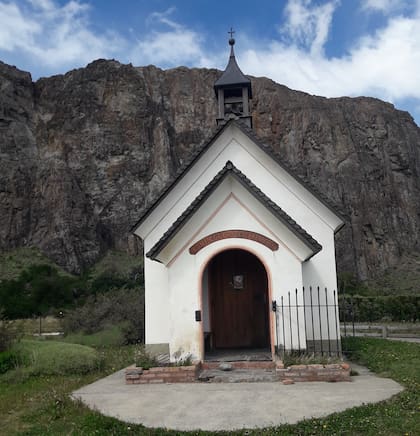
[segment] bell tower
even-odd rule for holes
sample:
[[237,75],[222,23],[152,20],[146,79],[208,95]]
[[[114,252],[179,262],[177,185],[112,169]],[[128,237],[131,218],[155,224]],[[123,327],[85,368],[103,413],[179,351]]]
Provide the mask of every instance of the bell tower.
[[247,126],[252,128],[252,118],[250,114],[250,101],[252,97],[251,81],[242,73],[236,61],[234,51],[235,40],[233,37],[234,31],[231,29],[229,33],[230,35],[229,44],[231,48],[229,60],[225,70],[219,78],[214,84],[214,88],[218,102],[218,110],[217,125],[226,120],[232,118],[241,119]]

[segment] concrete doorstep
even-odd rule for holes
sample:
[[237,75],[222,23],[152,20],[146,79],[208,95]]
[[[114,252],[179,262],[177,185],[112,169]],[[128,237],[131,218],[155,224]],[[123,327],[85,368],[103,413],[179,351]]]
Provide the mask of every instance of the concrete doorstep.
[[360,374],[347,383],[305,382],[288,385],[276,382],[230,383],[185,383],[125,385],[125,369],[73,392],[72,397],[80,400],[88,406],[106,415],[131,423],[142,424],[147,427],[181,430],[204,430],[211,431],[250,428],[260,428],[288,423],[292,424],[307,418],[321,417],[353,407],[385,400],[402,391],[403,387],[393,380],[378,377],[365,368],[352,364],[352,367]]

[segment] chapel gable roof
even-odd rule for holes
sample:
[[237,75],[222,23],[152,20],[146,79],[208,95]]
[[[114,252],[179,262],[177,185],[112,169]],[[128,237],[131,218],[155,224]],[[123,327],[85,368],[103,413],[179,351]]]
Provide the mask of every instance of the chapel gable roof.
[[322,246],[284,211],[261,191],[256,185],[229,161],[228,161],[221,171],[220,170],[211,181],[163,235],[160,239],[145,255],[153,260],[157,260],[156,257],[189,219],[222,182],[228,175],[232,176],[254,196],[258,200],[280,221],[299,239],[312,251],[311,257],[321,251]]
[[140,218],[132,228],[132,231],[135,231],[139,225],[143,222],[160,203],[170,192],[175,185],[180,182],[183,177],[200,157],[216,140],[229,125],[234,124],[259,147],[266,153],[282,168],[333,213],[343,221],[343,225],[336,229],[336,233],[344,225],[345,219],[337,207],[306,178],[296,174],[269,145],[262,142],[260,138],[256,135],[254,131],[239,120],[235,119],[230,119],[218,125],[216,129],[211,133],[209,137],[198,146],[194,150],[190,156],[178,170],[174,176],[168,181],[159,197],[146,209]]

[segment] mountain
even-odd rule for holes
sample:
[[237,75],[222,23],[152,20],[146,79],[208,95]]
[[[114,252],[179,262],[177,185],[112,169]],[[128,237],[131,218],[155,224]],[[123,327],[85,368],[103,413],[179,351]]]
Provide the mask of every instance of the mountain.
[[[135,67],[112,60],[97,60],[86,67],[33,82],[30,74],[0,62],[0,251],[25,246],[35,246],[68,271],[79,272],[93,263],[110,248],[135,254],[141,252],[141,242],[130,233],[130,228],[190,154],[215,128],[216,106],[213,84],[220,74],[217,70],[177,68],[164,71],[153,66]],[[360,279],[376,278],[407,256],[420,251],[420,130],[408,113],[396,110],[392,105],[373,98],[323,98],[291,90],[266,78],[252,78],[253,94],[252,109],[255,132],[278,153],[287,164],[331,199],[347,220],[347,225],[337,235],[337,262],[339,271],[353,272]]]

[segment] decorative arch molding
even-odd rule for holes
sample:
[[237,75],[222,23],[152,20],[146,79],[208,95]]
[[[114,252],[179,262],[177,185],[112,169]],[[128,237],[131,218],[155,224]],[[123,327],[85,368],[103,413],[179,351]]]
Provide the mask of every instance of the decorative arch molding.
[[213,233],[205,237],[198,241],[189,248],[189,253],[194,255],[207,246],[211,244],[220,240],[228,239],[232,238],[247,239],[261,244],[273,251],[277,251],[279,248],[279,244],[267,237],[261,234],[252,231],[242,230],[227,230]]

